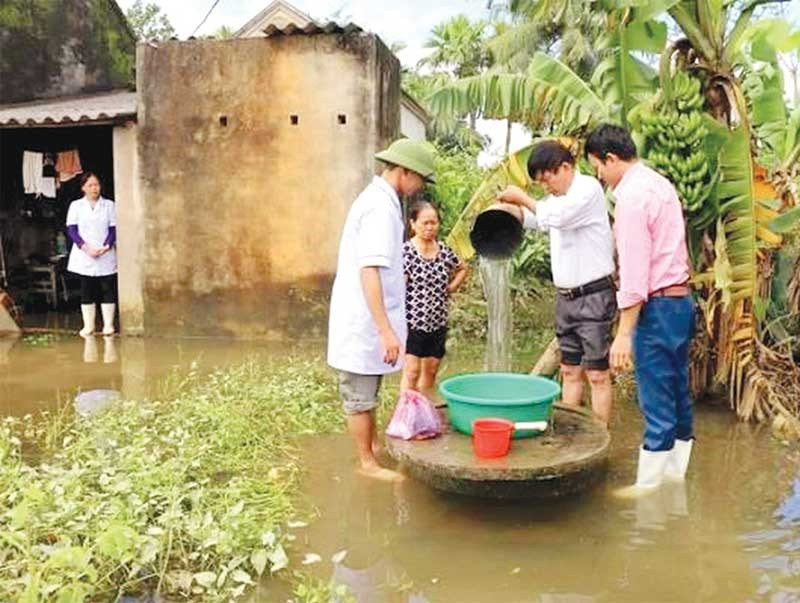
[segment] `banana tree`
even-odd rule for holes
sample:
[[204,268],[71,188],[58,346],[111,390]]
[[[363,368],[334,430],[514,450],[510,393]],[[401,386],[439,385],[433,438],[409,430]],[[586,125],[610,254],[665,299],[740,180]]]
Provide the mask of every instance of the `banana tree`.
[[[743,418],[776,416],[800,429],[795,419],[800,409],[786,406],[773,386],[769,364],[777,355],[764,349],[760,327],[765,300],[762,264],[783,241],[779,232],[794,225],[792,210],[784,211],[796,201],[798,138],[796,115],[780,111],[774,93],[775,81],[767,79],[763,94],[746,95],[741,81],[753,70],[749,57],[758,56],[759,44],[767,48],[772,36],[764,33],[764,24],[753,23],[754,12],[764,1],[736,3],[719,0],[684,0],[650,3],[645,10],[634,6],[640,2],[615,2],[608,16],[624,27],[611,51],[606,52],[607,67],[586,86],[574,81],[574,74],[561,80],[531,78],[530,71],[518,79],[460,82],[441,92],[433,105],[441,110],[460,111],[470,105],[494,116],[515,111],[525,119],[558,116],[548,121],[562,131],[580,132],[609,117],[624,123],[640,103],[678,103],[673,86],[680,72],[699,82],[702,98],[698,107],[707,113],[703,122],[706,129],[704,151],[715,176],[705,183],[708,190],[703,202],[713,203],[713,212],[695,234],[705,247],[695,266],[710,353],[700,358],[692,373],[706,386],[716,381],[727,385],[732,405]],[[644,30],[646,40],[638,39],[636,47],[660,41],[662,29],[652,24],[659,10],[666,10],[685,35],[662,52],[660,89],[656,98],[646,98],[647,87],[631,87],[630,41]],[[768,149],[776,159],[763,170],[756,160]],[[654,132],[636,131],[637,139],[646,141]],[[569,113],[547,112],[569,103]],[[763,174],[776,180],[776,185],[760,181]],[[790,182],[782,190],[778,177]],[[539,57],[539,67],[547,62]],[[800,370],[795,377],[800,384]]]
[[563,63],[543,53],[535,53],[526,71],[521,74],[490,73],[466,78],[442,86],[426,100],[433,115],[467,115],[476,111],[486,118],[512,118],[535,129],[547,126],[558,128],[558,123],[562,123],[568,131],[579,130],[596,121],[610,118],[609,108],[590,86]]

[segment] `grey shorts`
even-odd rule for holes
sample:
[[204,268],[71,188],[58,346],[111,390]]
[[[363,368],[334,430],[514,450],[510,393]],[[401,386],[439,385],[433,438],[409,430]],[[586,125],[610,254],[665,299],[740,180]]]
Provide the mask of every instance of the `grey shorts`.
[[562,363],[566,365],[582,366],[590,370],[607,370],[609,366],[609,352],[611,341],[611,327],[617,312],[616,294],[613,287],[571,299],[557,293],[555,318],[556,324],[556,333],[559,343]]
[[339,370],[339,391],[342,399],[343,409],[346,414],[355,414],[370,411],[378,406],[378,395],[383,375],[365,375]]

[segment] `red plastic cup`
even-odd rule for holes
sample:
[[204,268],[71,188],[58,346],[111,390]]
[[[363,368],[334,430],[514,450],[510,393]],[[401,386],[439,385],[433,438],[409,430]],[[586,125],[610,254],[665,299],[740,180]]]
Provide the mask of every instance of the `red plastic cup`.
[[496,458],[506,456],[510,450],[512,435],[515,427],[513,422],[505,419],[497,418],[482,418],[474,420],[472,424],[473,434],[472,442],[474,451],[477,456],[481,458]]

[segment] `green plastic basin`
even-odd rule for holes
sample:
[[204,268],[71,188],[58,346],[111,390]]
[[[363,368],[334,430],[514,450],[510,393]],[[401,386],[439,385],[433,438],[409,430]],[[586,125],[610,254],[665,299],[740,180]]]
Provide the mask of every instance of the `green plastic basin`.
[[[546,421],[550,419],[553,401],[560,395],[561,389],[559,385],[550,379],[532,375],[513,373],[472,373],[449,377],[441,382],[438,389],[443,398],[447,401],[451,423],[457,431],[472,435],[472,423],[475,419],[493,417],[504,418],[514,422],[533,421]],[[514,432],[513,438],[533,437],[540,432],[529,430],[519,430]]]

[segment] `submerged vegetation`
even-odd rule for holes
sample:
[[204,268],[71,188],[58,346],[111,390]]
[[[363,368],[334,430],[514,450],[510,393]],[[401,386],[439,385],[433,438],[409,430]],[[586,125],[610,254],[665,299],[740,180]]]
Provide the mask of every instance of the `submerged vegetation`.
[[[294,436],[341,430],[342,420],[336,397],[335,376],[317,359],[250,360],[204,377],[193,371],[172,381],[169,394],[152,401],[124,401],[90,418],[80,418],[69,408],[41,418],[6,418],[0,431],[0,600],[75,602],[89,600],[114,600],[125,594],[156,593],[170,597],[198,597],[208,601],[235,599],[263,577],[289,567],[292,535],[289,528],[299,515],[299,451]],[[296,600],[322,600],[328,586],[304,574],[294,575]]]

